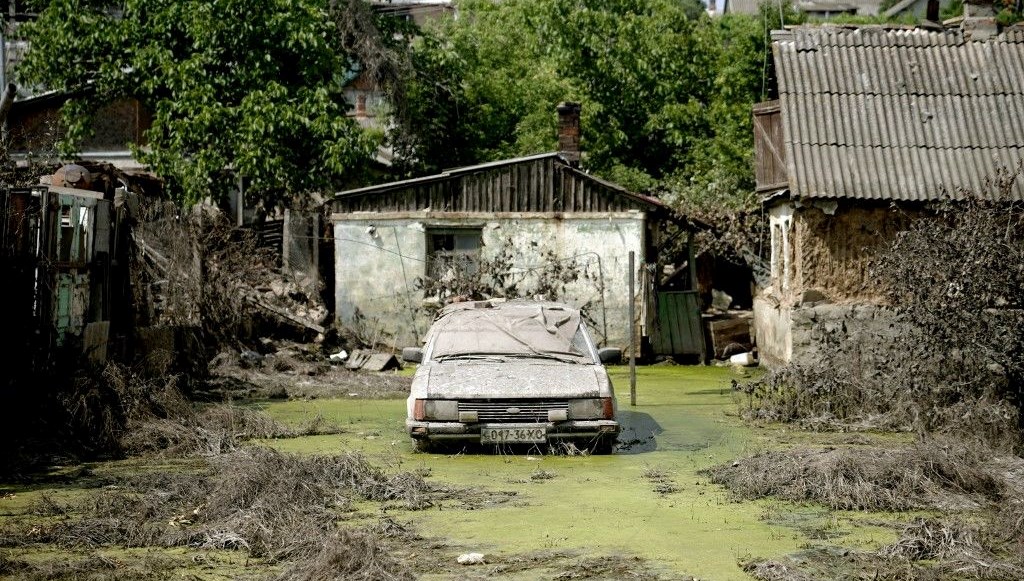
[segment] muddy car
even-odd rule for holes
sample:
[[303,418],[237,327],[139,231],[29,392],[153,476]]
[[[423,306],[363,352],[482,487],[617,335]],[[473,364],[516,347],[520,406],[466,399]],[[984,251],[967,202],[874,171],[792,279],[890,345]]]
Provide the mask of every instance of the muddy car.
[[458,442],[497,445],[571,443],[578,449],[599,453],[609,453],[621,428],[615,418],[616,406],[612,385],[603,363],[620,360],[620,349],[597,349],[578,310],[557,303],[532,301],[486,302],[455,303],[442,310],[427,335],[423,348],[407,348],[402,352],[405,361],[419,363],[407,403],[407,430],[418,450],[425,451],[437,442]]

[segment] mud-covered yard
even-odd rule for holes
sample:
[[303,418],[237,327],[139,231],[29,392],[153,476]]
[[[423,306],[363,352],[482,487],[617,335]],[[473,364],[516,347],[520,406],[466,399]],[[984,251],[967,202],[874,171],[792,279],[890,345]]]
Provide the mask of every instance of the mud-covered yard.
[[[66,466],[0,485],[0,576],[30,579],[487,579],[684,579],[941,578],[942,552],[972,560],[962,577],[1009,578],[1020,571],[1003,545],[990,543],[980,522],[993,506],[1005,506],[1006,530],[1020,532],[1019,465],[935,452],[925,457],[908,434],[817,434],[773,426],[749,426],[737,416],[732,381],[746,379],[730,368],[654,367],[639,370],[638,406],[629,407],[626,369],[615,370],[623,432],[618,452],[607,457],[556,453],[539,449],[414,454],[403,429],[407,375],[364,376],[339,370],[310,375],[292,369],[253,371],[220,381],[218,391],[262,398],[204,407],[192,423],[207,431],[203,438],[185,438],[164,424],[145,435],[172,443],[125,460]],[[471,552],[484,556],[475,564],[458,564]]]

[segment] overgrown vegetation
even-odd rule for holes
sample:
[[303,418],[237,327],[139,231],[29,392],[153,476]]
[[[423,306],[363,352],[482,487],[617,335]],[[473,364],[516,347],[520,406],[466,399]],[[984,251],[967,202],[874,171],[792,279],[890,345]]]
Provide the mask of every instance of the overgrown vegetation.
[[791,7],[770,10],[758,17],[731,15],[710,19],[699,2],[617,0],[613,2],[460,2],[459,17],[427,29],[413,51],[413,74],[407,108],[398,108],[392,140],[411,170],[421,172],[497,158],[553,150],[556,142],[555,104],[566,99],[581,102],[585,165],[597,173],[633,189],[747,200],[752,190],[752,130],[749,106],[769,95],[771,67],[765,30],[780,26],[780,15],[792,24],[798,17]]

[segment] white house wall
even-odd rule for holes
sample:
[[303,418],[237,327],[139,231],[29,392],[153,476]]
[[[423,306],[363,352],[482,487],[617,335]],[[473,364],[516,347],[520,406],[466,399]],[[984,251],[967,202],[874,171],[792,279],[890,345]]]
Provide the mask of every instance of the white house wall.
[[769,285],[758,290],[753,302],[755,339],[761,359],[771,365],[785,364],[791,360],[793,349],[792,324],[790,312],[793,304],[793,296],[798,286],[799,263],[796,258],[798,254],[794,223],[794,209],[791,204],[783,203],[771,207],[768,212],[771,274]]
[[[461,217],[454,219],[420,216],[378,214],[334,216],[336,313],[341,325],[358,333],[365,339],[399,347],[418,344],[430,323],[429,310],[423,308],[423,293],[416,290],[416,280],[424,275],[427,255],[426,229],[436,227],[481,226],[483,247],[480,253],[485,260],[497,256],[511,239],[514,249],[512,270],[527,279],[535,274],[549,253],[573,266],[582,276],[566,286],[565,293],[558,299],[584,309],[596,340],[604,345],[626,348],[628,341],[628,257],[630,250],[636,253],[636,272],[642,269],[645,230],[644,215],[638,211],[600,215],[586,214],[560,216],[519,214],[504,216]],[[637,297],[643,294],[638,277],[635,282]]]

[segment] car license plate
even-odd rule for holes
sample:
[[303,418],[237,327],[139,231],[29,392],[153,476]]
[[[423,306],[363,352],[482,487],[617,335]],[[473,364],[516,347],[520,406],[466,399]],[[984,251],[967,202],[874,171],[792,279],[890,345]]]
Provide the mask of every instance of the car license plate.
[[546,432],[544,427],[532,426],[490,426],[484,425],[481,430],[481,443],[541,443],[546,442]]

